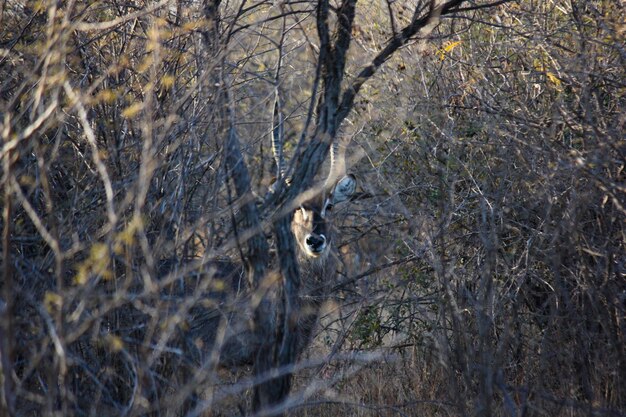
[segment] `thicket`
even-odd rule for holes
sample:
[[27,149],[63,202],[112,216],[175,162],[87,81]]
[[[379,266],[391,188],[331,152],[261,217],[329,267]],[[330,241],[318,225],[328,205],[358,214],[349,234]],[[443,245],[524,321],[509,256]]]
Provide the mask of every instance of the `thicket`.
[[[260,265],[280,273],[274,246],[271,259],[254,259],[255,241],[275,245],[278,209],[265,198],[276,174],[270,140],[277,96],[284,115],[285,152],[293,161],[294,187],[309,188],[314,178],[297,177],[309,167],[316,173],[329,148],[318,144],[321,131],[344,145],[349,169],[360,180],[359,199],[338,211],[336,252],[342,263],[320,321],[314,345],[284,372],[295,375],[291,392],[274,410],[292,415],[626,416],[626,140],[626,11],[620,0],[450,1],[435,23],[431,1],[362,1],[347,25],[346,12],[355,2],[270,1],[3,1],[0,5],[0,82],[2,295],[0,299],[1,415],[201,415],[270,414],[250,403],[263,374],[249,367],[201,367],[179,343],[190,313],[207,303],[203,295],[224,285],[213,269],[215,260],[241,260],[253,276]],[[242,180],[233,148],[246,164],[251,188],[241,191]],[[424,26],[403,40],[403,31],[425,15]],[[258,209],[263,230],[249,229],[251,214]],[[320,10],[327,5],[329,32],[319,27]],[[343,64],[340,40],[350,35]],[[341,75],[334,79],[325,68],[338,68]],[[375,59],[394,45],[393,54]]]

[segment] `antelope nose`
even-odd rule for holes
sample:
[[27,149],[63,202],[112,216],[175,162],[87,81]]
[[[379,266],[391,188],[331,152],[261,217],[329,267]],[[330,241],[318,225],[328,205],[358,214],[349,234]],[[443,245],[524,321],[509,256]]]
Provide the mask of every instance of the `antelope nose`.
[[307,235],[305,241],[307,245],[312,251],[317,252],[321,251],[324,247],[326,243],[326,240],[324,235],[320,235],[311,234]]

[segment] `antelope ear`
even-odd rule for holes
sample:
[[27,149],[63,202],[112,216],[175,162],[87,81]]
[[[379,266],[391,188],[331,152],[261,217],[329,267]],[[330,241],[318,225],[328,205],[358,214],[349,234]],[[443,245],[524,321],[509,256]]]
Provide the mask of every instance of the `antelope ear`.
[[307,211],[304,207],[300,206],[294,211],[296,212],[300,212],[300,216],[301,215],[303,220],[306,221],[308,220],[308,215]]
[[339,180],[336,184],[332,193],[332,197],[331,201],[333,205],[344,201],[350,198],[354,193],[356,189],[356,178],[353,174],[348,174]]

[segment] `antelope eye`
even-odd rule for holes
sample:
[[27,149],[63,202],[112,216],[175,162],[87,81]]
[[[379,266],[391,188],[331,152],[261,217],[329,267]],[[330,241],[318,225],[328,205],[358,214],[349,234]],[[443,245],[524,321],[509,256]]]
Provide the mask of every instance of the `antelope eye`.
[[328,203],[326,206],[326,211],[331,211],[333,208],[334,207],[332,203]]

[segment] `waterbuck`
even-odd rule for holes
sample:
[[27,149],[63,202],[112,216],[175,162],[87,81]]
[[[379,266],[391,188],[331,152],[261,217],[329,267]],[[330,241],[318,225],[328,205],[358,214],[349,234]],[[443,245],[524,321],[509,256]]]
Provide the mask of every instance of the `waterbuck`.
[[[333,284],[337,269],[337,256],[332,249],[334,231],[333,214],[335,205],[351,199],[354,195],[356,187],[356,178],[350,174],[345,175],[345,156],[336,142],[330,147],[330,167],[327,179],[323,185],[308,191],[295,198],[291,207],[295,206],[290,227],[295,243],[295,259],[300,279],[297,297],[297,311],[291,311],[288,319],[293,327],[293,321],[297,319],[297,338],[296,357],[308,346],[321,306],[327,297],[329,287]],[[220,286],[231,291],[234,297],[220,299],[217,307],[203,308],[191,314],[189,338],[196,352],[202,359],[202,364],[217,363],[224,365],[251,364],[257,360],[264,335],[255,330],[255,320],[253,312],[263,291],[275,292],[272,302],[276,306],[283,302],[279,280],[277,261],[270,264],[268,276],[264,278],[265,283],[255,290],[256,294],[248,288],[241,268],[232,267],[229,263],[211,265],[211,274],[221,282]],[[272,149],[276,164],[276,182],[271,192],[279,192],[281,185],[288,189],[290,183],[285,174],[283,150],[282,118],[277,98],[274,108],[272,135]],[[287,255],[277,250],[276,256],[277,260]]]

